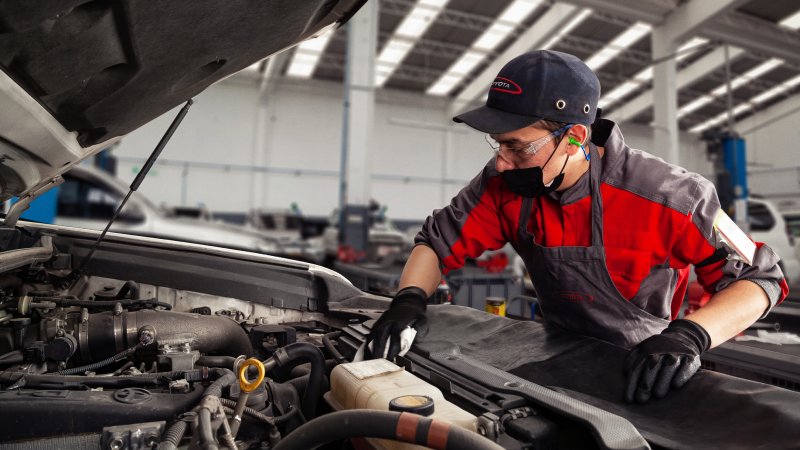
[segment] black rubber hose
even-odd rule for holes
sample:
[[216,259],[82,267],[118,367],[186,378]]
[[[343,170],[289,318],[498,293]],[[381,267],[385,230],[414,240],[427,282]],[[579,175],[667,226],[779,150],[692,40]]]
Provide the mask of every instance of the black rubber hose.
[[[249,407],[244,407],[244,414],[248,415],[263,422],[274,426],[274,419],[256,410]],[[220,398],[220,402],[225,406],[231,408],[235,408],[237,401],[225,398]]]
[[127,280],[123,285],[116,294],[115,299],[119,300],[121,299],[125,299],[127,294],[130,293],[130,299],[137,300],[139,299],[140,291],[139,284],[132,280]]
[[285,366],[299,359],[310,362],[311,370],[309,376],[309,380],[303,394],[301,410],[307,419],[315,417],[316,408],[321,398],[325,384],[325,359],[323,353],[315,346],[311,344],[302,342],[298,342],[288,345],[276,351],[272,358],[279,366]]
[[232,369],[235,362],[237,358],[230,356],[209,356],[200,356],[196,362],[197,365],[209,367],[222,367]]
[[237,377],[231,370],[222,368],[217,368],[209,370],[210,375],[213,371],[216,378],[214,382],[206,388],[203,394],[203,397],[213,395],[211,396],[222,397],[222,389],[227,386],[232,384],[237,381]]
[[0,365],[16,364],[20,363],[24,361],[24,356],[21,350],[15,350],[0,356]]
[[358,437],[387,439],[415,444],[439,450],[460,450],[464,449],[481,450],[502,450],[502,447],[478,434],[449,423],[409,413],[371,410],[345,410],[323,415],[301,426],[290,433],[274,447],[274,450],[289,450],[298,449],[311,450],[332,442]]
[[134,353],[138,350],[144,347],[144,344],[140,343],[113,356],[98,362],[83,366],[63,370],[58,372],[59,375],[71,375],[83,373],[89,371],[94,371],[112,364],[126,358]]
[[332,340],[338,338],[343,333],[340,331],[336,331],[324,335],[322,340],[323,344],[328,351],[336,362],[338,364],[344,363],[349,362],[336,348],[333,344]]
[[188,423],[183,420],[179,420],[174,423],[166,430],[162,439],[158,446],[158,450],[176,450],[186,431]]
[[279,416],[274,417],[274,422],[276,426],[278,426],[284,423],[295,416],[300,416],[302,420],[301,424],[307,422],[303,416],[302,418],[302,413],[300,409],[294,406],[290,406],[285,413]]

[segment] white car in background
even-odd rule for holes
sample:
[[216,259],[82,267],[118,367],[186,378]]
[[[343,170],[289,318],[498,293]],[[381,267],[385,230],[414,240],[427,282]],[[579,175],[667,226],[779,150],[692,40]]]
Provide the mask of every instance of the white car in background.
[[780,266],[788,283],[792,285],[800,282],[800,263],[796,254],[793,237],[790,233],[786,222],[773,203],[763,199],[751,197],[748,201],[748,221],[750,228],[749,233],[753,240],[767,244],[781,257]]
[[[164,238],[252,251],[270,254],[284,254],[285,250],[277,240],[256,231],[236,226],[182,217],[169,217],[157,206],[139,192],[135,192],[111,227],[111,231]],[[118,179],[107,173],[93,167],[79,165],[63,175],[65,181],[59,188],[55,224],[73,227],[101,230],[105,227],[122,199],[128,193],[128,186]]]

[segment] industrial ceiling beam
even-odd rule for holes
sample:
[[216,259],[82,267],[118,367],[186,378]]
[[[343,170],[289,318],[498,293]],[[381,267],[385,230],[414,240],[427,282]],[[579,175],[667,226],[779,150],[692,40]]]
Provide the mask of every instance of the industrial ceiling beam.
[[[494,18],[467,12],[453,10],[445,8],[439,14],[436,19],[436,23],[479,32],[483,32],[486,29],[494,22]],[[409,0],[380,0],[381,12],[398,16],[405,17],[412,9],[416,2]]]
[[[696,34],[712,39],[738,46],[750,51],[781,58],[794,63],[800,63],[800,32],[788,30],[768,21],[732,10],[717,15],[700,27],[695,26]],[[678,9],[678,2],[671,0],[658,1],[654,0],[568,0],[573,4],[636,20],[647,22],[653,25],[658,25],[665,21],[670,13]],[[691,8],[711,8],[711,5],[703,6],[698,3]],[[683,25],[688,27],[688,21]],[[755,40],[752,36],[759,36]]]
[[491,82],[499,71],[509,60],[538,46],[551,37],[566,23],[571,19],[578,8],[562,3],[557,3],[552,6],[537,20],[535,24],[520,34],[514,42],[496,58],[468,84],[462,89],[454,99],[449,110],[450,115],[456,114],[486,93]]
[[[675,84],[673,89],[679,90],[707,76],[711,72],[725,63],[725,52],[723,47],[719,47],[687,66],[682,70],[677,73]],[[654,99],[653,90],[648,89],[618,108],[613,109],[608,116],[613,119],[619,122],[627,121],[633,119],[636,115],[653,106]],[[731,49],[730,54],[731,61],[746,53],[741,49]]]
[[768,21],[739,13],[729,13],[714,20],[708,27],[698,30],[699,34],[712,39],[723,41],[750,51],[780,58],[794,64],[800,64],[800,31],[794,31],[780,27]]
[[750,0],[690,0],[679,7],[668,15],[664,21],[657,26],[663,28],[663,34],[662,38],[677,43],[691,37],[706,26],[708,22],[740,6]]
[[800,112],[800,96],[796,88],[793,96],[789,91],[785,94],[788,98],[773,104],[758,112],[736,122],[736,128],[739,133],[745,136],[758,130],[768,125],[779,121],[791,115]]
[[635,21],[641,21],[653,24],[658,24],[672,11],[677,7],[677,1],[664,2],[649,0],[568,0],[571,4],[582,7],[589,7],[596,11],[602,11],[607,14],[628,18]]
[[[604,48],[609,43],[598,41],[593,39],[570,35],[565,35],[556,45],[556,46],[572,52],[582,52],[590,54],[594,54]],[[646,66],[651,63],[652,58],[649,52],[639,50],[629,47],[619,53],[614,59],[634,64],[638,66]]]

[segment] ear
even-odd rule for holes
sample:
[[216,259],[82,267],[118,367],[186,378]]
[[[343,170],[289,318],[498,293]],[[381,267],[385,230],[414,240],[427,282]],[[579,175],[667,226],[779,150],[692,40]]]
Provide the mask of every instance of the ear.
[[[580,143],[584,144],[588,136],[588,129],[583,125],[577,124],[569,128],[564,138],[566,142],[566,152],[570,157],[581,151],[580,149]],[[579,144],[574,144],[571,140],[577,141]]]
[[580,124],[576,124],[569,129],[567,133],[567,137],[571,137],[582,144],[587,146],[588,128],[584,125]]

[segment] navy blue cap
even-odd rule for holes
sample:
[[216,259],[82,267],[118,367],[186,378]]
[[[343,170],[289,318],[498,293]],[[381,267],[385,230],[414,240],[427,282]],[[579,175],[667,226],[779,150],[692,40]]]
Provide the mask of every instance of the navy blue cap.
[[597,113],[597,105],[600,95],[600,83],[596,75],[583,61],[571,54],[546,50],[538,50],[528,52],[513,59],[502,68],[490,87],[488,98],[485,106],[463,113],[453,118],[454,122],[462,122],[482,132],[493,134],[500,134],[526,127],[541,119],[565,123],[591,125],[595,120]]

